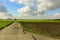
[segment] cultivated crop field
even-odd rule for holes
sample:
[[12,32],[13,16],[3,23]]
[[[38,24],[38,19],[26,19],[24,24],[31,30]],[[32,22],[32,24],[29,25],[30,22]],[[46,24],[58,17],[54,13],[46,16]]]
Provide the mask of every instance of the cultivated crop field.
[[22,20],[18,21],[24,26],[21,27],[25,30],[36,34],[40,34],[45,35],[56,38],[60,38],[60,20]]
[[60,20],[0,20],[0,30],[10,25],[11,24],[15,21],[15,22],[19,22],[22,26],[23,29],[30,32],[37,34],[44,35],[56,38],[60,38]]
[[58,20],[56,19],[47,19],[49,20],[45,19],[21,19],[16,21],[21,22],[60,22],[59,18]]
[[13,21],[14,20],[0,20],[0,30],[10,25]]

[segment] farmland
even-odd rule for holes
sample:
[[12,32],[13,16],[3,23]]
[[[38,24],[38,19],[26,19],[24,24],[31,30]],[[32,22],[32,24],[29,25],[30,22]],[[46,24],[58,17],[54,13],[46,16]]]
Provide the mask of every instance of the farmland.
[[0,30],[6,27],[7,26],[8,26],[14,21],[12,20],[0,20]]
[[21,19],[16,21],[21,22],[60,22],[59,18],[58,20],[56,19],[53,20],[51,19],[46,20],[48,19],[39,19],[41,20],[37,19]]
[[22,24],[22,28],[27,31],[37,34],[46,35],[50,37],[59,38],[60,38],[60,20],[22,20],[18,21]]
[[60,38],[60,20],[0,20],[0,30],[10,25],[11,24],[15,21],[20,23],[21,24],[23,29],[32,33],[36,34],[50,36],[48,37]]

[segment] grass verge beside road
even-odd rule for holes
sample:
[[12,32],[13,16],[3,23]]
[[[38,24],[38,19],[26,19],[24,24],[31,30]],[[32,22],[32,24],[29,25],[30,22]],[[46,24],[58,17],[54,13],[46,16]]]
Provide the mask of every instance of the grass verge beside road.
[[13,20],[0,20],[0,30],[8,26],[13,23]]

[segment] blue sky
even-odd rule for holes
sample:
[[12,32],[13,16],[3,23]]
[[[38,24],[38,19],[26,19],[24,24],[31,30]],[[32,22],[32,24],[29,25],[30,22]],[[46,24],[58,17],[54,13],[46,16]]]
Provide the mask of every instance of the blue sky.
[[[18,16],[19,19],[20,17],[25,18],[26,17],[26,18],[38,18],[39,20],[40,18],[45,18],[45,16],[44,15],[46,15],[46,18],[59,18],[60,19],[60,0],[57,1],[57,0],[34,0],[34,2],[32,0],[0,0],[0,3],[3,2],[4,3],[4,6],[0,4],[0,9],[2,12],[3,10],[7,10],[3,8],[5,6],[10,14],[12,14],[12,15],[15,14],[16,16]],[[31,10],[33,10],[33,12],[30,12]],[[47,15],[47,14],[51,14],[51,15]],[[42,14],[44,14],[42,17]],[[36,13],[36,15],[34,13]],[[36,2],[36,5],[35,2]],[[32,13],[32,14],[29,13]],[[17,10],[19,10],[17,11]],[[18,11],[20,11],[18,12]],[[56,14],[56,13],[58,13]],[[52,15],[52,14],[54,14]],[[58,16],[57,15],[58,14]],[[24,15],[22,16],[22,15]],[[3,7],[2,6],[3,6]],[[1,8],[2,8],[2,9]],[[21,8],[21,9],[20,8]],[[37,8],[38,8],[38,9]],[[36,9],[37,9],[37,10]],[[34,10],[35,10],[35,11]],[[7,14],[6,15],[7,15]],[[19,14],[19,15],[18,14]],[[33,15],[32,14],[33,14]],[[34,15],[35,15],[35,16]],[[15,16],[14,17],[15,17]]]
[[[10,14],[18,14],[17,9],[19,9],[25,6],[24,4],[20,4],[11,2],[8,0],[0,0],[0,1],[5,3],[5,7],[6,7]],[[51,14],[60,13],[60,8],[58,8],[53,10],[47,11],[45,11],[49,14]],[[36,7],[35,6],[35,8],[36,8]]]
[[60,8],[58,8],[54,10],[47,11],[48,14],[51,14],[60,13]]
[[17,9],[24,7],[24,5],[22,4],[13,3],[8,0],[0,0],[2,2],[6,5],[5,6],[11,15],[12,14],[18,14]]
[[[21,4],[13,3],[8,0],[0,0],[0,1],[5,3],[5,7],[6,7],[10,14],[18,14],[17,9],[24,7],[26,5]],[[60,8],[57,9],[49,11],[46,12],[49,14],[53,14],[59,12],[60,12]]]

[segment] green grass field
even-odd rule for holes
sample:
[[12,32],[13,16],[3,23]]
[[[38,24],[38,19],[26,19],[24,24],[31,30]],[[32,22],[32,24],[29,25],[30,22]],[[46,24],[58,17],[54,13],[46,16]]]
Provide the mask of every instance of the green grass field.
[[20,20],[16,20],[19,22],[60,22],[60,20],[54,19],[56,20],[54,20],[49,19],[51,20],[47,19],[49,20],[44,19],[46,20],[42,19],[44,20],[40,19],[42,20],[36,19],[22,19]]
[[6,27],[12,23],[14,21],[12,20],[0,20],[0,30]]

